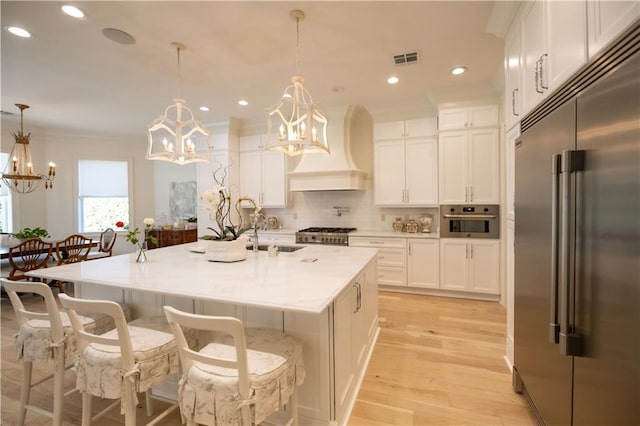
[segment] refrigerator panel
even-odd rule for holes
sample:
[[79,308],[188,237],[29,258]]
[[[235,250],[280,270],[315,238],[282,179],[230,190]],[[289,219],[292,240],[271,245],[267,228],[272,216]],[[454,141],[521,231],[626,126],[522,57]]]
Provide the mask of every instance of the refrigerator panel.
[[558,345],[550,342],[549,331],[551,296],[551,273],[552,157],[566,150],[575,148],[575,100],[567,103],[523,133],[515,150],[515,301],[514,324],[515,345],[514,364],[528,394],[542,419],[548,425],[566,425],[571,423],[573,357],[560,355]]
[[612,74],[601,80],[577,98],[577,148],[585,151],[585,171],[579,176],[577,206],[577,270],[576,283],[577,299],[576,320],[578,332],[582,338],[583,357],[575,357],[574,424],[640,424],[640,54],[636,54]]

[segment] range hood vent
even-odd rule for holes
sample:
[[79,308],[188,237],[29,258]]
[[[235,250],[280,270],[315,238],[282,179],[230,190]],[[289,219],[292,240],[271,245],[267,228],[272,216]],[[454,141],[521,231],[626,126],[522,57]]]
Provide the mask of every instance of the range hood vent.
[[329,124],[328,129],[328,137],[330,154],[303,154],[298,164],[293,171],[289,172],[289,191],[330,191],[365,190],[365,180],[367,173],[355,165],[353,158],[360,160],[359,164],[371,162],[371,157],[373,133],[373,121],[366,109],[355,105],[345,107],[339,107],[327,111]]

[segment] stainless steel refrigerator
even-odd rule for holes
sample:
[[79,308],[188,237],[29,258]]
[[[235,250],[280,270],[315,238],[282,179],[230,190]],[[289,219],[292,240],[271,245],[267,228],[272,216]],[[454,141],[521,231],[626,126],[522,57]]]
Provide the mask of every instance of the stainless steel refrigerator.
[[604,53],[593,60],[551,98],[522,121],[523,132],[515,144],[515,320],[514,389],[524,395],[540,423],[555,425],[640,425],[640,26],[638,22]]

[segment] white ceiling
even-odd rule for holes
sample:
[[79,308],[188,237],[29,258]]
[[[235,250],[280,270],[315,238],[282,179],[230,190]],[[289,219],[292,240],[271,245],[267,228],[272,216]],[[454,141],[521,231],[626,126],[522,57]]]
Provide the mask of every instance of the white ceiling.
[[[14,103],[26,103],[32,107],[25,113],[25,129],[29,124],[95,133],[144,134],[149,123],[163,112],[177,94],[177,59],[170,42],[183,42],[188,49],[181,53],[181,94],[199,119],[208,125],[228,121],[231,116],[253,124],[262,123],[265,108],[274,104],[295,73],[295,22],[288,14],[293,9],[302,9],[307,17],[300,25],[300,72],[310,93],[328,109],[333,105],[361,104],[376,117],[391,113],[433,112],[436,104],[499,95],[494,89],[502,74],[503,40],[487,32],[494,6],[501,2],[417,1],[326,1],[253,2],[243,1],[108,1],[70,2],[85,11],[88,19],[76,20],[62,14],[59,1],[4,1],[0,2],[2,26],[21,26],[32,32],[33,38],[23,40],[2,30],[1,110],[19,113]],[[106,38],[101,31],[108,27],[124,30],[136,39],[133,45],[118,44]],[[422,54],[419,64],[394,66],[393,55],[415,50]],[[457,65],[466,65],[469,72],[457,77],[449,73]],[[387,77],[394,74],[401,80],[395,87],[386,84]],[[241,108],[236,102],[241,98],[247,99],[249,106]],[[211,112],[201,112],[196,108],[205,103]],[[340,92],[333,90],[339,86],[345,89]]]

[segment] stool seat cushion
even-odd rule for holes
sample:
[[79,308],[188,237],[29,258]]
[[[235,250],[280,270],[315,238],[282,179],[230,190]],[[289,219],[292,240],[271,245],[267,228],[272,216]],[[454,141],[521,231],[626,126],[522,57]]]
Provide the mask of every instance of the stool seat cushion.
[[[53,348],[61,342],[52,342],[50,321],[45,320],[35,319],[31,319],[22,324],[19,328],[18,332],[14,335],[16,354],[17,358],[26,361],[47,361],[53,359]],[[99,314],[84,314],[80,319],[86,330],[95,334],[101,334],[115,327],[115,323],[111,317]],[[69,318],[66,312],[60,311],[61,320],[65,336],[63,344],[65,344],[65,364],[73,361],[77,352],[77,344]],[[130,315],[130,306],[123,306],[126,318]]]
[[[297,385],[303,384],[305,374],[302,352],[302,342],[298,339],[274,329],[246,328],[245,332],[251,395],[249,401],[242,401],[238,391],[238,379],[236,370],[195,362],[192,368],[183,377],[179,385],[179,400],[181,412],[197,423],[210,424],[238,425],[242,423],[240,407],[245,404],[253,404],[254,420],[256,424],[260,423],[271,413],[279,409],[289,398]],[[232,336],[219,336],[201,349],[200,353],[228,359],[235,359],[235,345]]]
[[[123,372],[120,347],[93,343],[88,345],[76,363],[76,385],[79,391],[104,398],[113,399],[120,398],[123,384],[123,376],[136,381],[136,392],[143,392],[162,382],[167,375],[178,373],[180,369],[177,345],[164,316],[134,320],[128,324],[136,366],[133,372]],[[102,334],[106,337],[118,337],[115,329]]]

